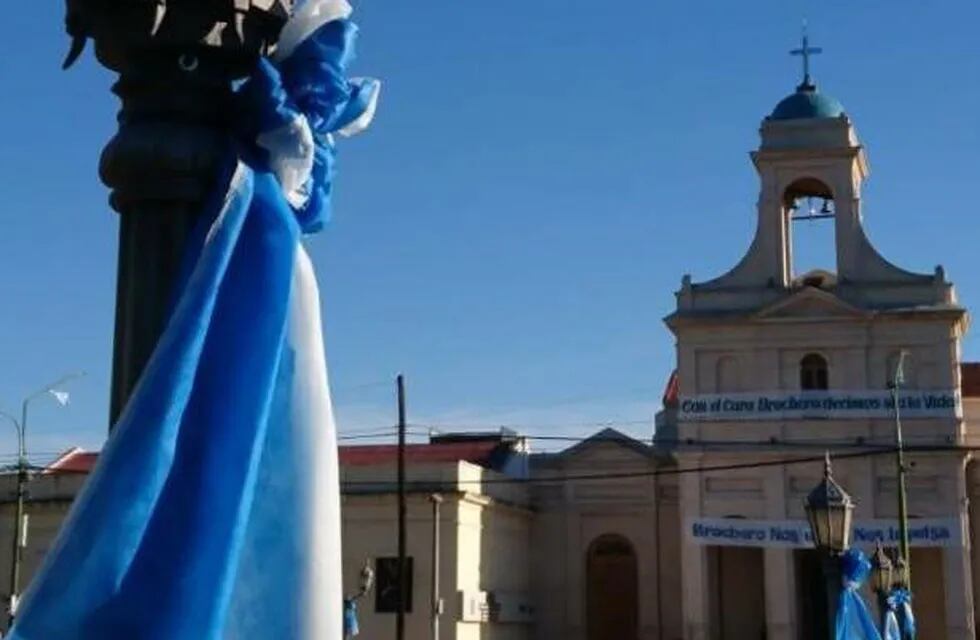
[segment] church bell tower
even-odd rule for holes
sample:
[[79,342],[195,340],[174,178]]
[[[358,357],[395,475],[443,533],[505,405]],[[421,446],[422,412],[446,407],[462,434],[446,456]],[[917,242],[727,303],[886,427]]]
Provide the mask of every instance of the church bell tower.
[[[803,47],[792,52],[803,57],[803,79],[792,94],[781,100],[761,124],[761,146],[750,154],[760,177],[757,231],[747,254],[731,271],[714,280],[693,285],[686,275],[678,295],[679,309],[728,307],[738,303],[724,292],[756,289],[765,302],[777,299],[788,290],[807,284],[836,289],[839,296],[856,302],[867,302],[867,287],[883,289],[871,297],[889,299],[887,289],[901,286],[904,295],[913,294],[908,303],[929,304],[952,302],[952,290],[939,266],[934,274],[913,274],[890,263],[875,250],[863,229],[861,189],[869,173],[868,159],[852,121],[838,100],[820,91],[810,76],[810,56],[820,51],[803,38]],[[831,219],[835,229],[834,237],[836,264],[827,265],[827,271],[800,274],[793,269],[793,221]]]

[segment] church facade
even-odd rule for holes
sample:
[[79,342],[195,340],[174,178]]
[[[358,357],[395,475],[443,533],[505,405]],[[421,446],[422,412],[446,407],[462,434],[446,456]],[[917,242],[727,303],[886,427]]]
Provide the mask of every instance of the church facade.
[[[921,638],[975,639],[970,512],[972,457],[968,450],[972,428],[964,414],[960,342],[968,319],[941,267],[928,274],[911,273],[890,263],[875,250],[862,225],[862,188],[870,166],[854,125],[838,101],[819,92],[808,78],[762,122],[760,147],[751,155],[760,179],[757,232],[744,258],[725,275],[699,284],[684,276],[674,312],[665,320],[677,344],[676,404],[671,431],[676,437],[675,457],[679,467],[719,470],[679,476],[683,623],[685,639],[764,638],[775,640],[818,638],[826,615],[816,594],[822,586],[818,560],[807,542],[803,498],[820,479],[821,463],[772,464],[783,459],[818,457],[825,450],[836,456],[835,477],[857,501],[855,541],[867,548],[876,537],[893,546],[898,503],[895,458],[888,450],[895,441],[895,375],[902,376],[897,394],[906,444],[917,451],[910,456],[909,509],[913,525],[911,565]],[[833,224],[836,265],[800,274],[794,267],[792,232],[799,221]]]
[[[976,639],[980,568],[980,468],[970,450],[980,430],[980,367],[961,361],[961,342],[969,320],[941,266],[932,273],[914,274],[891,263],[874,248],[862,224],[862,186],[869,174],[868,153],[840,102],[820,92],[807,75],[802,84],[762,121],[760,146],[751,155],[760,180],[756,234],[743,259],[728,272],[704,283],[683,276],[673,312],[664,321],[676,340],[677,368],[667,387],[652,446],[648,450],[614,433],[601,434],[561,454],[538,457],[531,470],[538,479],[608,473],[612,477],[538,486],[533,490],[532,581],[537,608],[535,638],[680,640],[818,640],[827,636],[822,574],[803,508],[804,498],[822,477],[824,452],[831,453],[835,478],[856,499],[854,543],[870,553],[877,539],[887,548],[898,545],[898,491],[894,449],[897,405],[906,444],[911,525],[911,571],[920,638]],[[794,263],[793,227],[801,223],[833,225],[834,264],[804,272]],[[876,600],[865,585],[864,596],[874,609]]]

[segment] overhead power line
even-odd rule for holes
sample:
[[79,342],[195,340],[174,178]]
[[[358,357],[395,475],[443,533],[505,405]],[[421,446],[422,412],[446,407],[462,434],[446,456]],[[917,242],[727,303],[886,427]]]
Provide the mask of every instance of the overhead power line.
[[[645,471],[607,472],[530,477],[525,478],[503,477],[468,480],[459,480],[447,482],[441,479],[427,480],[415,480],[407,482],[407,487],[431,490],[435,487],[446,487],[441,490],[449,490],[460,485],[535,484],[549,484],[579,481],[596,481],[680,475],[694,473],[709,473],[817,463],[822,463],[825,459],[824,455],[705,466],[687,467],[683,468],[669,467]],[[904,448],[906,453],[966,453],[980,451],[980,447],[950,446],[908,446]],[[834,460],[845,460],[863,458],[895,453],[895,447],[834,454]],[[346,487],[392,486],[392,481],[366,480],[348,480],[341,484]]]
[[[602,472],[519,478],[511,477],[501,477],[467,480],[446,481],[442,479],[418,479],[405,482],[407,488],[450,491],[461,485],[518,485],[551,484],[580,481],[597,481],[669,476],[696,473],[711,473],[819,463],[823,464],[824,454],[716,465],[683,467],[665,466],[655,469],[638,471]],[[839,452],[840,447],[825,442],[822,448],[832,451],[839,451],[832,456],[836,460],[850,460],[895,454],[895,446],[869,447],[865,445],[858,451]],[[905,446],[905,452],[909,454],[952,453],[964,454],[980,451],[980,446],[938,444]],[[344,488],[381,486],[392,487],[394,480],[349,480],[342,483]],[[58,469],[58,474],[87,474],[87,471]],[[36,472],[51,471],[45,466],[31,466],[30,470]],[[762,452],[735,451],[722,453],[753,453],[757,455]],[[853,444],[846,447],[853,448]]]

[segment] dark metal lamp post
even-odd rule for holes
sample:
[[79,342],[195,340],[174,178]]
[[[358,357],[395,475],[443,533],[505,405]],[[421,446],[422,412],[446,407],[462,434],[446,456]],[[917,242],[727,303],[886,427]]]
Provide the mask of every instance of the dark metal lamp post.
[[231,150],[232,82],[247,75],[261,55],[273,49],[294,0],[66,0],[66,28],[73,41],[64,66],[70,66],[82,51],[88,38],[92,40],[98,62],[120,74],[112,90],[122,101],[118,132],[103,151],[99,168],[103,182],[112,189],[110,204],[120,215],[118,271],[110,421],[114,425],[163,330],[185,242],[205,199],[212,191]]
[[815,545],[821,556],[825,580],[829,622],[828,628],[829,637],[833,640],[838,596],[841,588],[840,557],[850,546],[850,541],[854,502],[848,493],[833,479],[829,452],[825,459],[823,479],[808,495],[804,503]]

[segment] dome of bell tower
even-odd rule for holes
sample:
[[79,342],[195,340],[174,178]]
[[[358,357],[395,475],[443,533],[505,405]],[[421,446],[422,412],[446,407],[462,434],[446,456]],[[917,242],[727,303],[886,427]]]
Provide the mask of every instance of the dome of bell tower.
[[836,99],[818,91],[816,86],[808,80],[798,86],[796,91],[779,102],[767,119],[774,120],[812,119],[827,118],[837,118],[845,114],[842,104]]

